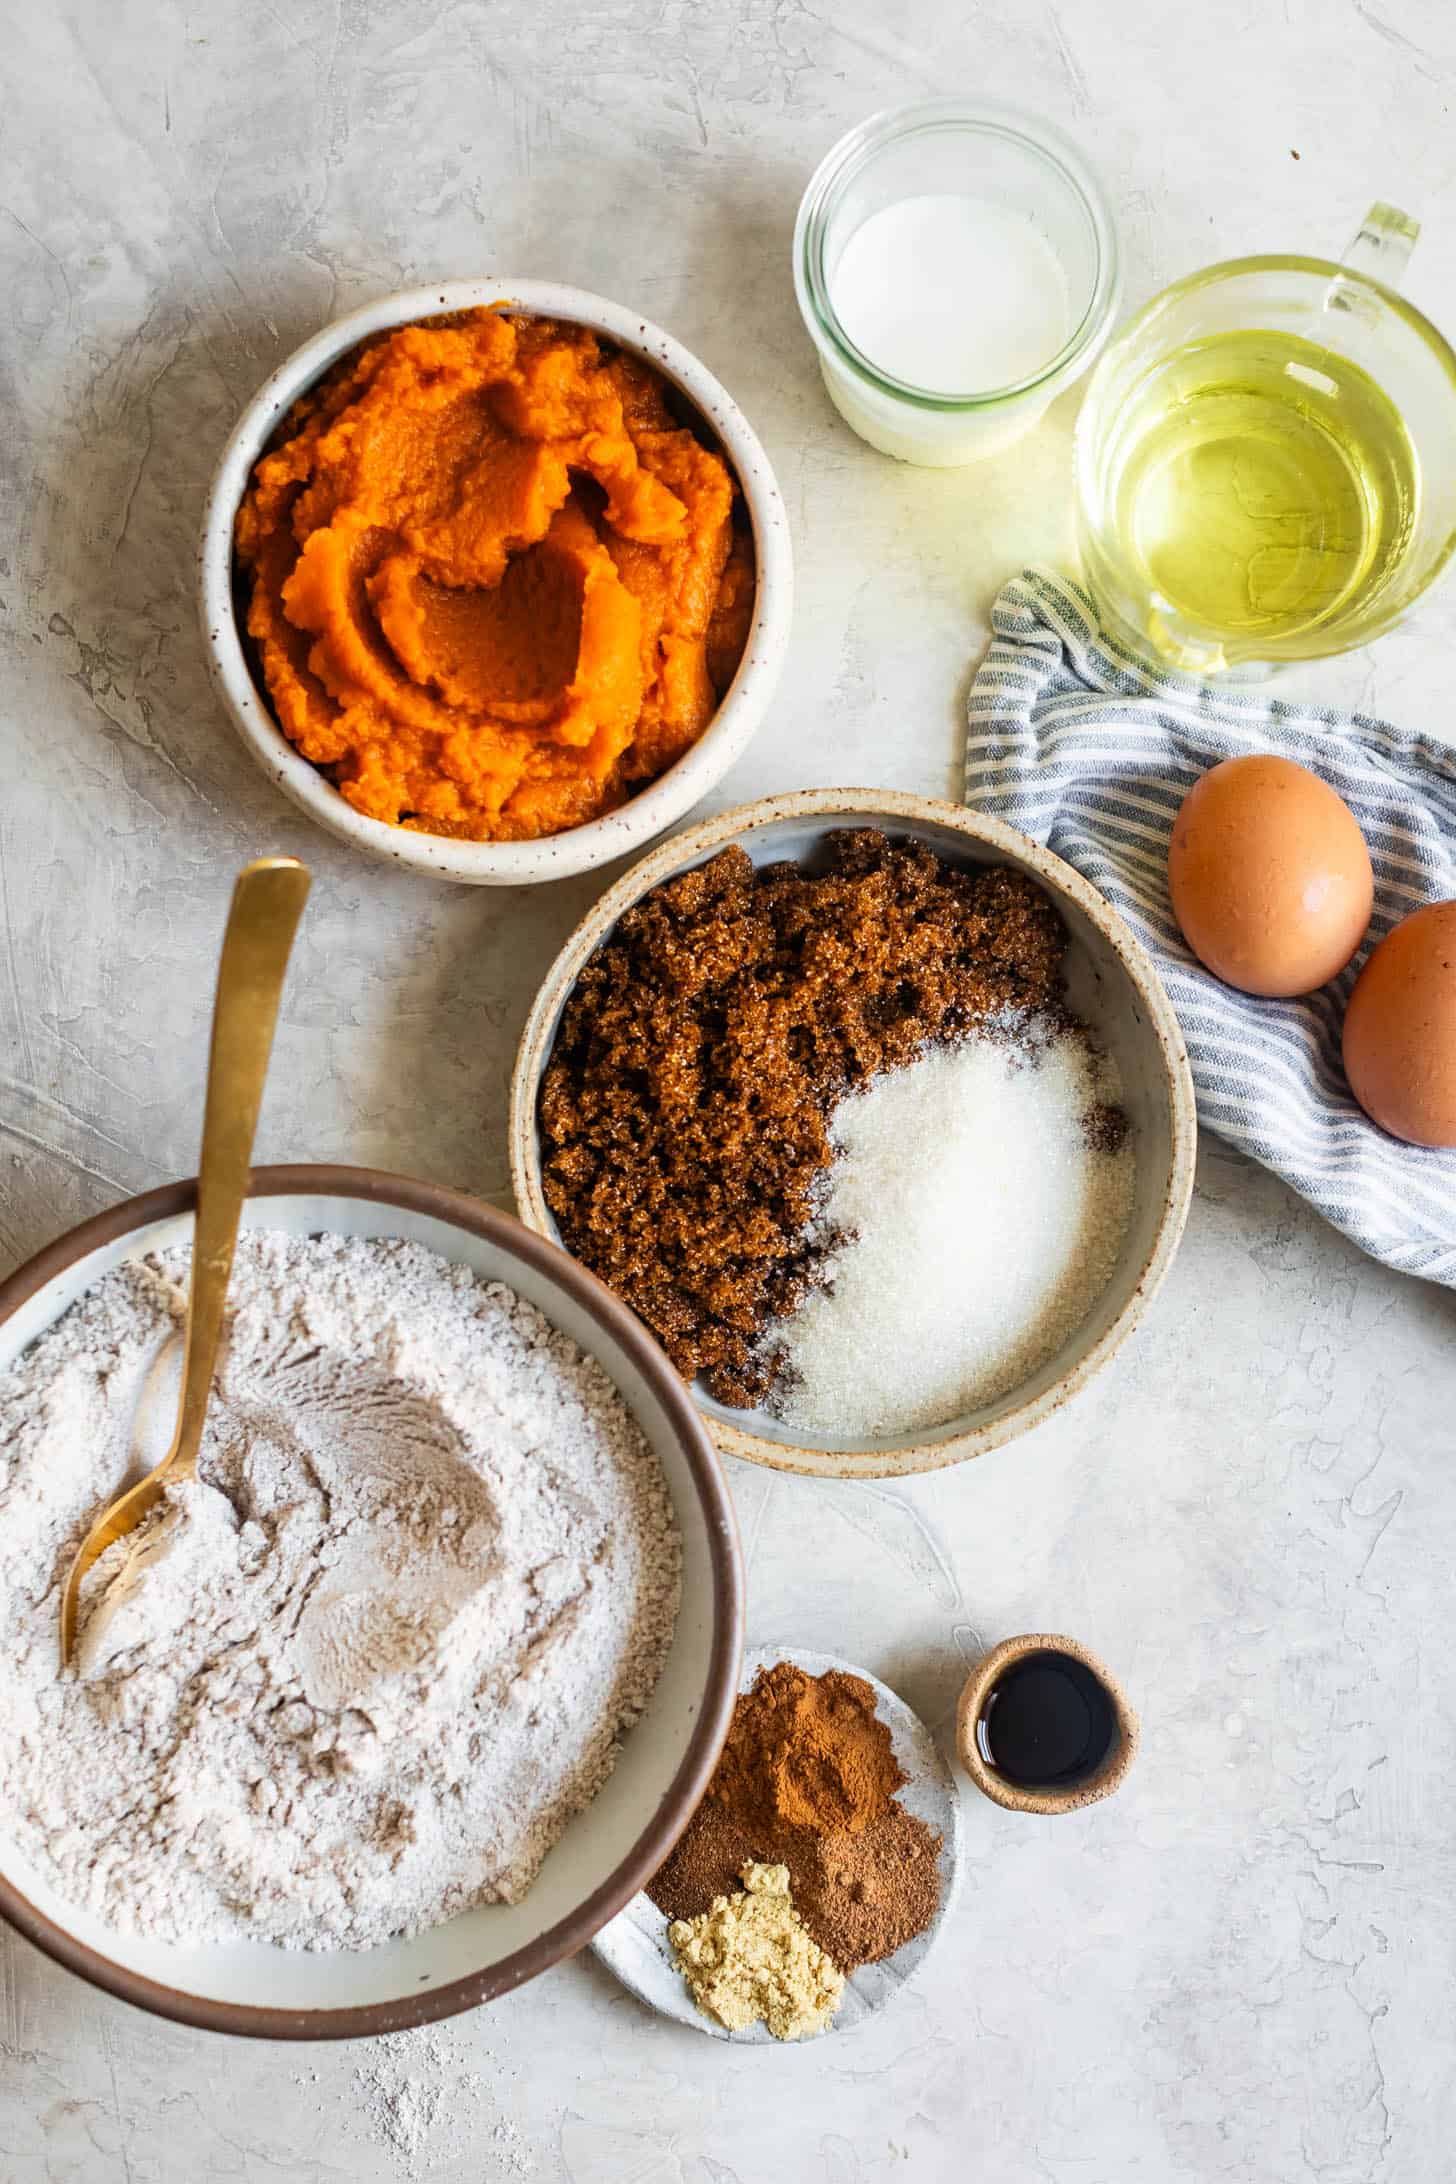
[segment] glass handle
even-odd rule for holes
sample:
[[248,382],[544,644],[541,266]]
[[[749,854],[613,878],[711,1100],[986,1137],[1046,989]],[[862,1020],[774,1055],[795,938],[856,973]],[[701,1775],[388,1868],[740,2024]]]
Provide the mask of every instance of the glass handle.
[[1380,280],[1389,287],[1398,288],[1405,269],[1420,233],[1419,223],[1401,210],[1383,201],[1376,201],[1367,213],[1358,232],[1344,253],[1341,262],[1352,270]]
[[1421,225],[1398,207],[1377,199],[1360,223],[1360,230],[1339,262],[1353,273],[1368,273],[1372,280],[1382,280],[1387,288],[1398,288],[1421,234]]
[[[1339,263],[1350,272],[1397,289],[1420,232],[1418,221],[1383,200],[1372,205]],[[1337,275],[1329,284],[1324,296],[1323,309],[1353,314],[1372,327],[1379,327],[1382,311],[1381,300],[1359,281]]]

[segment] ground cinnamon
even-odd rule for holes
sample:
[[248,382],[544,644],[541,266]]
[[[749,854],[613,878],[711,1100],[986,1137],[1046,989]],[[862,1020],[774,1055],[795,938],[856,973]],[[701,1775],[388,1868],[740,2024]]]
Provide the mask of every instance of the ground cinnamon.
[[844,1973],[888,1955],[927,1926],[940,1899],[939,1836],[895,1800],[906,1778],[894,1756],[890,1731],[877,1717],[875,1690],[864,1679],[834,1670],[815,1678],[786,1660],[760,1672],[752,1688],[739,1698],[727,1743],[708,1792],[670,1858],[648,1886],[652,1900],[671,1920],[697,1918],[721,1895],[732,1893],[745,1863],[783,1864],[788,1869],[793,1900],[811,1936]]
[[834,1670],[813,1678],[788,1660],[762,1671],[750,1692],[739,1699],[732,1727],[708,1795],[752,1826],[857,1833],[887,1812],[894,1794],[907,1778],[894,1757],[889,1728],[877,1718],[875,1690],[865,1679]]

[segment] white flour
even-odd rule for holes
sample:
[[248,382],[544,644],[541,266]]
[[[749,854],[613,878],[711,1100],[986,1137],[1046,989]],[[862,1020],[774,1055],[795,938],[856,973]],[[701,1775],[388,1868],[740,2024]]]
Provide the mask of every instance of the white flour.
[[[520,2102],[521,2067],[507,2053],[489,2047],[484,2036],[490,2013],[479,2011],[441,2023],[352,2043],[351,2099],[330,2109],[331,2127],[343,2141],[366,2137],[393,2157],[393,2175],[404,2184],[418,2184],[445,2171],[472,2184],[513,2184],[539,2174],[533,2143],[509,2109]],[[321,2072],[316,2062],[291,2073],[292,2084],[310,2091],[312,2106],[322,2111]]]
[[174,1422],[187,1251],[120,1266],[96,1285],[0,1379],[0,1817],[60,1893],[116,1926],[178,1941],[248,1937],[299,1947],[365,1946],[423,1929],[477,1903],[518,1900],[567,1821],[599,1788],[657,1680],[677,1609],[681,1544],[659,1465],[603,1371],[521,1299],[409,1243],[247,1231],[241,1237],[230,1293],[230,1332],[208,1416],[200,1473],[87,1579],[76,1675],[57,1675],[58,1583],[96,1510],[163,1453]]
[[[394,2154],[401,2176],[411,2180],[430,2176],[468,2150],[470,2184],[510,2184],[538,2173],[530,2142],[502,2104],[503,2089],[520,2075],[516,2064],[482,2044],[479,2017],[392,2034],[358,2044],[363,2057],[353,2068],[353,2115],[367,2126],[370,2136]],[[296,2075],[295,2083],[317,2084],[317,2071]]]

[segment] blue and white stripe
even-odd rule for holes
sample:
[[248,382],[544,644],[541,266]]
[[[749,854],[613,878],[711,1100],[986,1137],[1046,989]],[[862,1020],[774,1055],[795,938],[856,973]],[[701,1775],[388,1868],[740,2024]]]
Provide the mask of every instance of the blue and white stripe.
[[1369,1123],[1349,1094],[1340,1061],[1340,1029],[1346,1000],[1366,952],[1319,994],[1292,1001],[1253,998],[1227,988],[1201,969],[1182,941],[1169,907],[1164,863],[1173,820],[1187,789],[1212,763],[1241,753],[1272,752],[1298,760],[1331,784],[1351,807],[1370,849],[1377,887],[1370,945],[1421,902],[1456,897],[1456,751],[1370,717],[1238,691],[1216,691],[1180,673],[1151,671],[1098,629],[1087,593],[1046,570],[1028,570],[1005,586],[992,611],[993,642],[969,692],[966,803],[1021,828],[1071,863],[1120,910],[1156,960],[1185,1034],[1202,1123],[1275,1172],[1372,1256],[1398,1269],[1456,1287],[1456,1153],[1403,1146]]

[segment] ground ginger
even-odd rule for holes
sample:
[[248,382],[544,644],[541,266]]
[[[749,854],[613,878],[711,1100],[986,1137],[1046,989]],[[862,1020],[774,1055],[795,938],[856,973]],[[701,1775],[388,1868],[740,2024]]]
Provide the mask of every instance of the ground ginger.
[[763,2021],[777,2040],[797,2040],[823,2031],[839,2007],[845,1987],[843,1975],[810,1937],[793,1906],[786,1867],[747,1863],[742,1867],[742,1891],[717,1897],[709,1909],[695,1919],[674,1921],[668,1935],[686,1981],[700,2009],[734,2032]]

